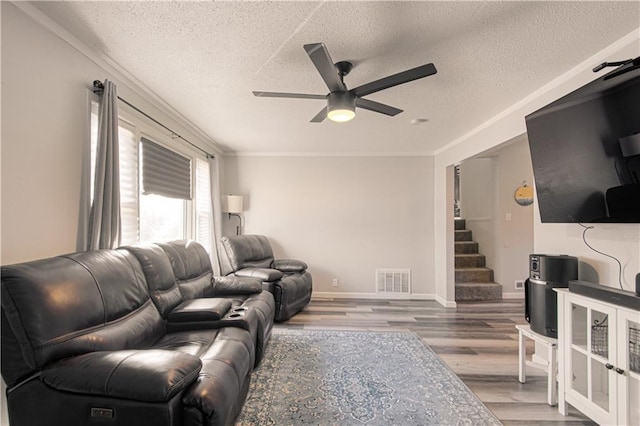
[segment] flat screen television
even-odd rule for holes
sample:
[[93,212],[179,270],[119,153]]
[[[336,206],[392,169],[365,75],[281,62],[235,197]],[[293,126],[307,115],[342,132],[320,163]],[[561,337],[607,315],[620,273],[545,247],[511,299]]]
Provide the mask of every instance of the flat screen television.
[[542,223],[595,223],[599,222],[620,223],[640,223],[640,57],[616,69],[525,117],[541,219]]

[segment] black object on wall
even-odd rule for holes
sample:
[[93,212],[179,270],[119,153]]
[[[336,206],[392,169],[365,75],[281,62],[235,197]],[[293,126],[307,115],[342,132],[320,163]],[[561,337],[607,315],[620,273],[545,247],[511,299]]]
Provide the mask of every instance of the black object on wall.
[[640,223],[640,154],[636,146],[638,140],[636,136],[640,131],[640,57],[622,66],[527,116],[526,123],[541,219],[544,223],[595,223],[599,222],[628,223]]
[[525,318],[530,324],[531,330],[539,334],[550,337],[557,338],[557,295],[553,288],[567,288],[569,281],[578,279],[578,259],[572,256],[560,255],[530,254],[529,259],[530,270],[529,277],[525,282]]

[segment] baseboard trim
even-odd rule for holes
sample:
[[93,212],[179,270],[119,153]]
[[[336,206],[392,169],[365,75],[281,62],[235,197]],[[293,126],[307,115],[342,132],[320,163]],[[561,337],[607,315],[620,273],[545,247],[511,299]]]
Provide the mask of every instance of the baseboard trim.
[[444,307],[447,308],[456,308],[457,306],[456,302],[454,301],[448,301],[438,296],[434,299]]
[[522,291],[518,291],[520,292],[503,292],[503,296],[502,294],[503,299],[524,299],[524,292]]
[[312,294],[312,299],[320,299],[325,298],[336,299],[334,298],[343,299],[369,299],[402,300],[437,300],[436,296],[432,294],[390,294],[368,293],[358,293],[336,292],[314,292]]
[[312,300],[325,299],[364,299],[387,300],[434,300],[446,308],[456,308],[457,305],[455,301],[447,301],[433,294],[420,294],[396,295],[373,293],[357,293],[335,292],[312,292]]

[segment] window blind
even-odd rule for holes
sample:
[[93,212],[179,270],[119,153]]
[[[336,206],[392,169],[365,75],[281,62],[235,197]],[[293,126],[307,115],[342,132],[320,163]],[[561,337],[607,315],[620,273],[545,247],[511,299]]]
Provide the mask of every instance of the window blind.
[[143,195],[154,194],[177,199],[191,200],[191,161],[190,159],[150,141],[142,137],[141,141],[142,149],[142,177]]
[[132,244],[137,243],[139,239],[138,230],[138,146],[133,128],[127,128],[121,120],[119,130],[119,138],[120,186],[121,232],[121,245]]
[[196,183],[195,194],[196,216],[196,241],[203,245],[207,252],[211,252],[212,215],[211,210],[211,200],[209,170],[209,163],[205,160],[198,158],[196,160]]

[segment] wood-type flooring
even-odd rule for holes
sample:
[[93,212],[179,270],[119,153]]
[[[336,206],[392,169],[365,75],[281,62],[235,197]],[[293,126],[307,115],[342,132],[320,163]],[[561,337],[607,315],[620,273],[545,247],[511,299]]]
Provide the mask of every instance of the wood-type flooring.
[[[354,299],[326,299],[314,298],[306,308],[288,321],[274,326],[291,328],[374,331],[409,331],[417,333],[466,384],[504,425],[596,425],[571,406],[568,417],[561,416],[556,408],[547,404],[546,372],[532,367],[527,367],[527,383],[521,384],[518,380],[518,333],[514,325],[527,323],[524,318],[524,302],[520,300],[506,300],[494,302],[459,302],[457,308],[445,308],[435,301],[394,301]],[[527,339],[529,360],[534,349],[533,342]]]

